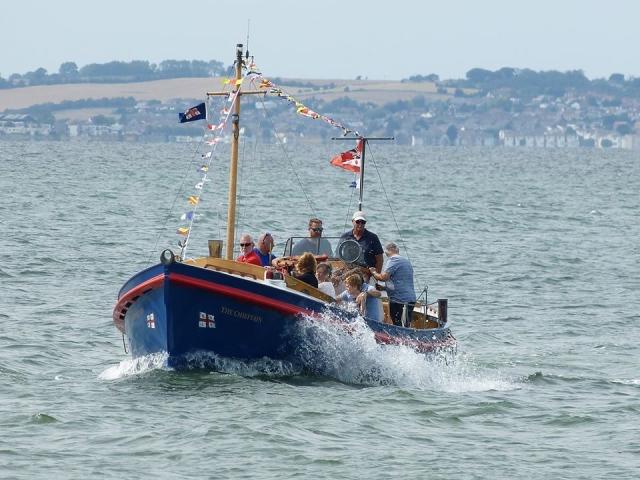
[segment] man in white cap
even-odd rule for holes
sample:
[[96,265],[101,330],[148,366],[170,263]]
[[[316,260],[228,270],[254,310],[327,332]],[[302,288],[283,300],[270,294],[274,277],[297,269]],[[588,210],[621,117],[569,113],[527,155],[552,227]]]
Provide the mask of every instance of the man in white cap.
[[344,233],[341,237],[341,242],[345,240],[355,240],[361,246],[364,256],[364,261],[368,267],[375,267],[376,271],[381,272],[383,263],[383,249],[378,237],[375,233],[371,232],[365,228],[366,222],[366,217],[363,211],[356,211],[352,217],[353,230]]

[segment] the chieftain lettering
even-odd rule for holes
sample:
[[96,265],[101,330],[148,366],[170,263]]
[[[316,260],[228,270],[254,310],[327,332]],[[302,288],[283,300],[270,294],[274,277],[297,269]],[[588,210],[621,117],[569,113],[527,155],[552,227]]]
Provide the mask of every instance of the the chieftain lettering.
[[253,314],[237,310],[226,307],[221,307],[221,313],[235,317],[240,319],[252,321],[258,323],[262,321],[262,316]]

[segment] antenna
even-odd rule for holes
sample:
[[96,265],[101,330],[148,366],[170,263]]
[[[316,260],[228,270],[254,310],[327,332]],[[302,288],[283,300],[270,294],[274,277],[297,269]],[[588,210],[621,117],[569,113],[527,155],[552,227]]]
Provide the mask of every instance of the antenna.
[[247,32],[246,49],[245,58],[248,59],[250,55],[249,54],[249,42],[250,24],[250,19],[248,19],[247,22]]

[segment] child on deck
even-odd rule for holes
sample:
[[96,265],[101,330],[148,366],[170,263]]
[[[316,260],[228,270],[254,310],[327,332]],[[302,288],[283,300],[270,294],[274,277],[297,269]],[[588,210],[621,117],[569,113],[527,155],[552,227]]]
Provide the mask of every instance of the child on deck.
[[345,301],[357,305],[359,312],[368,319],[379,322],[383,322],[383,318],[382,313],[383,311],[380,298],[382,293],[372,286],[363,282],[362,277],[358,274],[352,274],[345,279],[345,284],[346,290],[336,297],[338,303]]

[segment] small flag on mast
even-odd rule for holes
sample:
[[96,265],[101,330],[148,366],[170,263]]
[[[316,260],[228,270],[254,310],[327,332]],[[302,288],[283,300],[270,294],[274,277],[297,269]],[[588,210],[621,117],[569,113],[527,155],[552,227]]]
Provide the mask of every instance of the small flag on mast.
[[198,105],[190,108],[183,113],[179,113],[180,123],[184,123],[199,120],[206,119],[206,107],[204,102]]
[[360,173],[361,158],[363,142],[361,138],[357,143],[356,148],[347,151],[337,155],[331,159],[330,163],[334,166],[356,173]]

